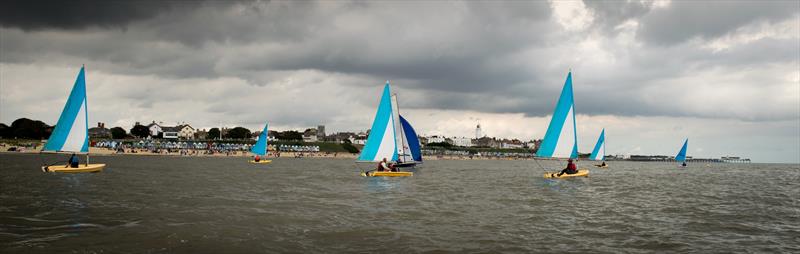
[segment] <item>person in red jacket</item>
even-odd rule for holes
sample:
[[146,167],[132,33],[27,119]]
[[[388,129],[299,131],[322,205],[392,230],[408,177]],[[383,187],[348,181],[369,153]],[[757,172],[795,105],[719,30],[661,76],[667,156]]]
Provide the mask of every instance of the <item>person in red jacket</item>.
[[568,159],[568,163],[566,168],[561,171],[557,176],[561,177],[560,176],[566,173],[567,174],[575,174],[578,172],[577,167],[573,162],[573,160],[572,159]]

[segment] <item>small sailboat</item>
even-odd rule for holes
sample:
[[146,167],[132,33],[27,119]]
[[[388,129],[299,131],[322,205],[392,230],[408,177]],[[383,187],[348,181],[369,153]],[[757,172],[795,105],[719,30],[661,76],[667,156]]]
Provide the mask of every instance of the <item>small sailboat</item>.
[[[419,141],[415,132],[408,121],[399,114],[399,110],[397,104],[397,96],[391,94],[388,80],[384,87],[380,102],[366,143],[356,162],[370,162],[368,163],[380,162],[384,159],[394,164],[396,168],[407,167],[412,167],[422,162]],[[385,172],[370,170],[372,171],[362,172],[361,176],[412,176],[413,172]]]
[[[569,72],[549,125],[544,138],[537,152],[537,157],[554,158],[563,158],[574,159],[578,157],[576,124],[574,112],[574,99],[573,94],[571,72]],[[579,169],[576,174],[568,174],[556,175],[560,172],[545,172],[544,178],[564,178],[582,176],[588,176],[589,171],[585,169]]]
[[[268,132],[268,122],[264,127],[260,135],[259,136],[257,141],[251,149],[251,153],[261,157],[266,156],[267,152]],[[256,162],[255,159],[249,161],[250,163],[263,164],[271,163],[271,160],[267,160],[263,158]]]
[[89,164],[88,116],[88,108],[85,79],[85,71],[83,66],[79,72],[78,76],[60,116],[58,121],[51,135],[44,146],[41,152],[69,153],[86,154],[84,164],[78,164],[76,168],[68,165],[56,165],[42,166],[42,170],[46,172],[74,173],[95,172],[99,172],[103,170],[106,164]]
[[606,168],[609,166],[604,162],[605,156],[605,130],[603,129],[593,150],[591,155],[589,156],[590,160],[598,161],[602,161],[602,164],[596,165],[594,166],[601,168]]
[[688,142],[688,138],[687,138],[684,143],[681,149],[675,157],[675,159],[677,162],[681,162],[679,165],[679,167],[687,167],[686,160],[686,155]]

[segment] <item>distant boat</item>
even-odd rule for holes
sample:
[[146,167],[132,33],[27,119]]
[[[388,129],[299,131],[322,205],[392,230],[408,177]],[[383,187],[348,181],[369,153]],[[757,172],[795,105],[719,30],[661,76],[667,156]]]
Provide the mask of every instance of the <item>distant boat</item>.
[[[574,110],[574,102],[571,73],[569,72],[549,125],[544,138],[537,152],[537,157],[554,158],[567,158],[574,159],[578,157],[576,125]],[[582,176],[588,176],[589,171],[585,169],[580,169],[577,175]],[[545,178],[552,178],[554,173],[545,173]],[[570,177],[571,175],[564,174],[562,177]]]
[[[359,162],[380,162],[385,158],[389,161],[394,163],[399,167],[410,167],[422,162],[419,141],[414,130],[408,121],[399,114],[399,109],[397,105],[397,96],[391,94],[389,81],[388,80],[384,87],[380,102],[366,143],[357,160]],[[397,172],[365,172],[361,175],[368,176],[411,176],[412,172],[399,172],[403,174],[396,174]]]
[[605,147],[605,130],[603,129],[593,150],[591,155],[590,155],[589,159],[596,161],[603,161],[603,164],[597,165],[594,166],[604,168],[609,167],[605,164],[604,159],[606,154]]
[[675,159],[678,162],[683,162],[678,166],[685,167],[686,167],[686,155],[688,142],[688,138],[687,138],[684,143],[681,149],[676,156]]
[[[255,144],[251,149],[252,153],[259,156],[266,156],[267,152],[268,132],[268,122],[264,127]],[[271,160],[266,160],[264,157],[257,162],[253,160],[248,161],[251,163],[257,163],[262,164],[271,162]]]
[[60,116],[58,121],[51,135],[44,146],[41,152],[72,153],[85,154],[86,158],[83,164],[79,164],[78,167],[69,167],[66,163],[62,165],[56,165],[42,166],[42,170],[48,172],[76,173],[91,172],[99,172],[103,170],[106,164],[89,164],[88,114],[88,107],[86,91],[85,71],[83,66],[79,72],[78,76]]

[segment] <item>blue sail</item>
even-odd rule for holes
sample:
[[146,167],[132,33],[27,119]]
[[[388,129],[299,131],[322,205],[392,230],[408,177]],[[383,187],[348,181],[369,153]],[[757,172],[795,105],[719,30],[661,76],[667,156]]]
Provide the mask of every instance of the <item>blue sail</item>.
[[591,160],[604,160],[605,154],[605,146],[604,129],[603,129],[594,148],[590,157]]
[[76,152],[87,153],[89,144],[88,137],[88,121],[86,88],[84,67],[82,67],[79,72],[78,76],[57,123],[51,135],[42,150],[58,152],[62,151],[67,152]]
[[421,148],[417,135],[415,131],[408,121],[400,114],[400,120],[402,124],[402,129],[406,138],[406,143],[408,146],[414,161],[421,162],[422,160],[422,156],[420,146]]
[[268,131],[268,123],[264,126],[263,130],[259,136],[257,141],[255,145],[252,147],[251,152],[257,155],[261,156],[266,155],[267,151]]
[[380,161],[385,157],[387,160],[396,161],[398,157],[394,123],[392,112],[390,86],[388,80],[384,87],[380,102],[366,143],[358,159],[360,161]]
[[577,137],[574,110],[574,102],[572,84],[571,72],[569,72],[567,77],[565,83],[544,138],[537,152],[537,156],[542,157],[577,158],[578,153],[577,144]]
[[684,143],[681,149],[677,155],[675,156],[676,161],[682,162],[686,161],[686,155],[688,142],[688,138],[687,138]]

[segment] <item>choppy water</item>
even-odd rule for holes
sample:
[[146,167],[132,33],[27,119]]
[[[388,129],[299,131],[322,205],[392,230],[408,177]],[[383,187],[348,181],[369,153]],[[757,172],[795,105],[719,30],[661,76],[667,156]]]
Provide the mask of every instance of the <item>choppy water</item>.
[[[688,169],[678,169],[672,164],[611,162],[611,169],[593,169],[590,178],[566,180],[544,180],[541,169],[530,161],[429,161],[410,178],[363,178],[351,160],[297,159],[281,158],[268,165],[249,164],[242,158],[196,158],[125,156],[93,157],[93,162],[109,163],[104,172],[96,174],[46,174],[39,171],[41,157],[37,155],[0,154],[0,253],[125,252],[216,253],[289,252],[521,252],[590,252],[594,253],[645,252],[800,252],[800,165],[732,164],[693,165]],[[555,162],[542,162],[546,165],[556,166]]]

